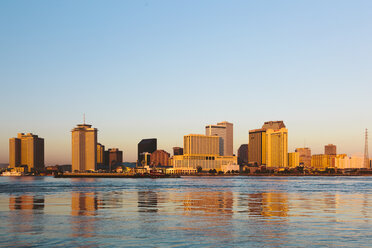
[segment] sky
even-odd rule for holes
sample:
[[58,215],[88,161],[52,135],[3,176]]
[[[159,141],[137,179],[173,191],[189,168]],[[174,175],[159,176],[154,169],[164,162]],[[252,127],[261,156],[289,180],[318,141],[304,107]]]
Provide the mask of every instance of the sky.
[[364,153],[364,128],[372,129],[372,14],[372,1],[315,0],[307,1],[247,1],[191,0],[167,1],[82,1],[37,1],[3,0],[0,4],[0,162],[8,163],[9,138],[14,137],[20,132],[31,132],[45,139],[45,161],[47,165],[71,163],[71,129],[82,121],[85,112],[87,123],[98,129],[98,141],[107,147],[123,149],[124,161],[136,161],[137,143],[144,138],[158,138],[158,148],[172,153],[173,146],[183,146],[183,135],[205,132],[205,125],[228,121],[234,123],[234,151],[248,141],[248,130],[260,128],[265,121],[284,120],[289,132],[289,153],[297,147],[310,146],[313,154],[322,153],[327,143],[337,144],[337,153]]

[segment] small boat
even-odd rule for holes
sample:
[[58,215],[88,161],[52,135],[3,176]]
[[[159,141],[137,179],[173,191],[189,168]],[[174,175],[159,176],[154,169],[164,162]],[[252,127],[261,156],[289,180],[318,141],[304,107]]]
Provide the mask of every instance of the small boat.
[[8,172],[10,171],[6,171],[2,173],[1,176],[22,176],[22,174],[23,173],[14,171]]

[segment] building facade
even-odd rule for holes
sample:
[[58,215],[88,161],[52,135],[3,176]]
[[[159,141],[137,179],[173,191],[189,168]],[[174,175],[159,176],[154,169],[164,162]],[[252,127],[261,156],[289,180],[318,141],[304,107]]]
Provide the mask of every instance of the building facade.
[[109,166],[110,170],[112,170],[116,168],[118,166],[122,164],[123,160],[123,152],[117,148],[110,148],[112,149],[108,149],[109,159]]
[[192,134],[188,135],[184,135],[184,155],[200,154],[201,155],[213,155],[218,156],[219,154],[219,142],[220,140],[218,136],[209,136],[197,134]]
[[270,168],[283,168],[288,167],[288,130],[285,128],[278,129],[280,130],[268,129],[266,131],[266,166]]
[[175,170],[182,171],[195,171],[199,167],[204,171],[216,169],[217,171],[221,171],[228,166],[224,165],[237,165],[237,156],[220,156],[219,143],[221,137],[215,136],[209,136],[197,134],[184,135],[184,155],[179,155],[173,156],[172,160],[172,164]]
[[238,164],[241,165],[247,165],[248,163],[248,144],[243,144],[239,147],[238,152]]
[[295,151],[299,153],[299,161],[300,165],[304,166],[305,167],[311,167],[311,149],[306,147],[304,148],[296,148]]
[[9,138],[9,167],[11,168],[22,167],[26,167],[29,172],[33,171],[37,171],[41,170],[45,168],[44,161],[44,139],[37,136],[31,133],[23,134],[25,133],[18,133],[17,138]]
[[150,139],[142,139],[138,144],[138,163],[141,164],[144,159],[144,153],[152,153],[157,150],[157,140],[156,138],[152,138]]
[[106,164],[107,161],[105,161],[105,146],[99,143],[97,143],[97,164]]
[[318,154],[316,155],[312,155],[311,163],[311,167],[314,169],[323,171],[329,168],[334,168],[333,161],[336,161],[332,158],[335,158],[331,155],[322,154]]
[[150,157],[150,165],[155,166],[169,166],[170,164],[169,165],[170,154],[167,152],[163,150],[157,150],[153,152]]
[[300,166],[300,157],[298,152],[291,152],[293,153],[288,153],[288,167],[291,168],[295,168],[299,166]]
[[267,130],[280,130],[284,128],[285,129],[286,127],[283,121],[268,121],[263,123],[263,125],[261,129],[257,129],[251,130],[249,131],[248,154],[248,160],[250,165],[256,165],[258,166],[263,165],[267,165]]
[[92,125],[84,124],[80,124],[71,131],[72,133],[72,171],[84,171],[88,170],[93,171],[97,170],[97,132],[98,132],[96,128],[92,128]]
[[326,145],[325,146],[324,154],[327,155],[336,155],[337,153],[336,149],[336,145],[330,144]]
[[233,124],[225,121],[223,122],[217,123],[217,125],[207,125],[206,128],[206,135],[209,136],[216,136],[220,137],[219,146],[219,154],[222,156],[233,156]]

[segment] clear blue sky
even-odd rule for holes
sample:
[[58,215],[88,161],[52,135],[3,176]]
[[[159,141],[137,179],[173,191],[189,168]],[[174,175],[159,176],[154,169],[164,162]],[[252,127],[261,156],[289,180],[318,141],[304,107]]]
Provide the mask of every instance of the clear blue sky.
[[234,150],[248,141],[248,131],[259,127],[267,120],[284,120],[289,130],[289,151],[306,144],[315,153],[322,153],[324,144],[333,143],[338,146],[338,152],[351,154],[363,151],[365,127],[372,131],[372,1],[323,1],[139,1],[9,1],[2,0],[0,4],[0,81],[1,87],[0,110],[0,162],[8,162],[8,139],[20,132],[34,132],[45,139],[46,164],[71,163],[71,129],[81,121],[84,112],[88,123],[99,129],[98,140],[107,147],[117,147],[124,150],[124,161],[135,161],[138,141],[143,138],[158,137],[158,148],[171,152],[172,146],[182,146],[182,136],[191,133],[204,133],[204,125],[226,120],[234,123]]

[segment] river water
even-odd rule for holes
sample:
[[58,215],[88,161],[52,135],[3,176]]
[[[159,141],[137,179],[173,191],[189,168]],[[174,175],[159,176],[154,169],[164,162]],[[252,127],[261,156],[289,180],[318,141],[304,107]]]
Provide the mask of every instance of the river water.
[[372,177],[186,177],[174,179],[57,179],[50,177],[0,177],[0,246],[22,247],[26,246],[49,247],[178,247],[304,247],[315,246],[372,247]]

